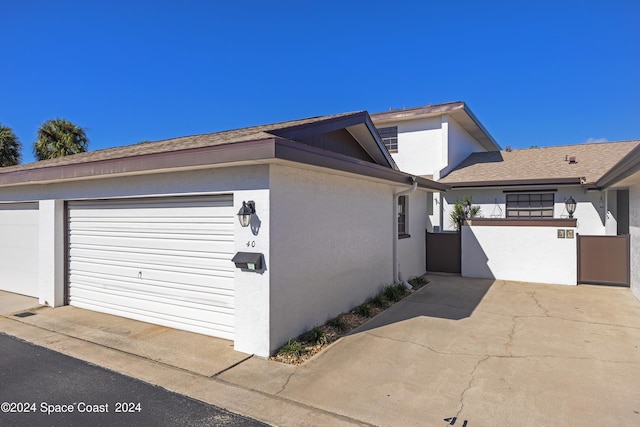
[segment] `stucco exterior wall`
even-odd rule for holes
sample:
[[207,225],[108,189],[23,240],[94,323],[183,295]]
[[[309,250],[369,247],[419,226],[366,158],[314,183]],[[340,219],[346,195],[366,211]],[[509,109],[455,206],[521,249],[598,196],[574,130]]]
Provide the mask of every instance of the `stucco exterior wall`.
[[426,273],[426,252],[425,233],[425,229],[431,229],[429,215],[431,204],[432,193],[421,190],[417,190],[409,194],[408,231],[411,237],[406,239],[399,239],[398,244],[399,263],[402,279],[406,280]]
[[392,123],[386,123],[380,127],[398,126],[398,152],[391,154],[399,169],[405,172],[420,176],[425,175],[431,175],[442,168],[446,166],[446,148],[443,144],[443,137],[442,126],[440,117],[434,118],[427,118],[404,122]]
[[[557,227],[497,226],[462,226],[462,276],[482,278],[555,284],[576,285],[577,275],[577,260],[576,239],[557,238]],[[576,228],[567,228],[575,233]]]
[[[571,196],[578,202],[574,216],[578,221],[576,232],[586,235],[605,235],[605,207],[601,207],[601,197],[604,202],[604,192],[596,191],[585,192],[580,186],[556,188],[558,191],[554,192],[554,218],[569,218],[564,201]],[[455,200],[467,196],[472,196],[474,205],[480,206],[481,210],[478,216],[484,218],[506,218],[506,193],[501,189],[474,189],[472,190],[452,190],[444,193],[443,208],[443,222],[444,230],[453,230],[454,227],[449,218],[452,211]],[[615,208],[615,196],[609,191],[609,210]],[[527,193],[526,189],[521,193]],[[612,217],[615,212],[611,212]]]
[[487,151],[452,118],[448,118],[448,130],[449,134],[448,139],[448,144],[447,163],[441,171],[440,170],[439,176],[444,176],[474,152],[482,152]]
[[[239,210],[244,199],[256,201],[257,216],[261,223],[256,235],[248,228],[242,228],[238,221],[234,221],[235,247],[237,251],[263,252],[268,268],[270,256],[269,219],[269,167],[265,165],[248,166],[153,174],[126,177],[86,180],[45,185],[34,185],[0,188],[0,201],[40,201],[39,234],[39,301],[55,307],[63,304],[64,286],[64,201],[68,200],[192,194],[234,194],[234,209]],[[235,349],[243,352],[267,355],[269,348],[269,268],[262,273],[235,271]],[[248,241],[251,248],[245,247]]]
[[[328,319],[354,307],[392,282],[393,192],[404,188],[305,169],[273,165],[270,171],[271,199],[271,259],[269,265],[271,273],[271,347],[272,351],[311,327],[325,323]],[[424,240],[422,232],[403,242],[404,250],[414,242],[418,247]],[[419,211],[419,203],[409,203],[415,206]]]
[[630,213],[629,224],[629,231],[631,239],[630,246],[631,244],[631,273],[631,290],[640,300],[640,184],[636,184],[629,189],[629,209]]

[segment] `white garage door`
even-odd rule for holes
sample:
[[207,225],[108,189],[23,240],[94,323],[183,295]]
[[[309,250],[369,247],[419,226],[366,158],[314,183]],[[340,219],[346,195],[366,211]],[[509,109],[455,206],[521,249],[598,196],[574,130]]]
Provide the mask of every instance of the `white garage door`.
[[17,203],[15,204],[0,204],[0,290],[12,292],[34,297],[38,297],[38,240],[39,218],[38,203]]
[[233,253],[233,212],[232,195],[224,196],[158,198],[127,200],[99,200],[68,203],[69,233],[69,303],[74,306],[233,340],[234,326],[234,266],[231,260]]

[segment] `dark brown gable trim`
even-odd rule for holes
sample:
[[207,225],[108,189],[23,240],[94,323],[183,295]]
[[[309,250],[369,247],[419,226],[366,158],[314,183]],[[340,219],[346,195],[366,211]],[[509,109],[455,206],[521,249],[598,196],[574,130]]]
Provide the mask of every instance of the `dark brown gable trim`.
[[[278,138],[260,140],[193,149],[90,162],[86,163],[56,166],[0,174],[0,186],[31,184],[69,180],[99,178],[127,174],[140,174],[146,172],[159,172],[163,170],[196,168],[214,165],[273,160],[277,158],[381,179],[408,185],[413,176],[387,167],[299,143]],[[445,191],[449,186],[422,178],[416,177],[419,186],[424,188]]]
[[170,152],[166,152],[118,159],[112,159],[83,163],[48,167],[0,174],[0,186],[22,184],[32,184],[53,181],[59,181],[126,174],[136,174],[147,171],[159,171],[165,169],[186,168],[235,162],[260,160],[274,157],[274,138],[261,140]]
[[[413,176],[387,167],[349,157],[291,141],[279,140],[276,143],[276,157],[280,159],[322,167],[381,179],[404,184],[408,184],[412,180]],[[440,183],[419,177],[414,177],[420,187],[440,191],[446,191],[448,186]]]
[[600,188],[606,188],[632,175],[640,170],[640,144],[632,150],[615,165],[597,181],[597,186]]

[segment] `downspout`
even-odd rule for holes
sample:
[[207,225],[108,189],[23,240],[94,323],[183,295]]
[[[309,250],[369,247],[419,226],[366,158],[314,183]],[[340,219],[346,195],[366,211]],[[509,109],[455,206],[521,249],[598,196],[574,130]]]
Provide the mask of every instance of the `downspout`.
[[403,196],[413,192],[417,189],[417,182],[415,177],[411,177],[412,185],[409,189],[395,193],[393,200],[393,274],[394,283],[402,283],[409,289],[411,289],[411,285],[407,282],[401,280],[399,269],[398,252],[398,200],[400,196]]

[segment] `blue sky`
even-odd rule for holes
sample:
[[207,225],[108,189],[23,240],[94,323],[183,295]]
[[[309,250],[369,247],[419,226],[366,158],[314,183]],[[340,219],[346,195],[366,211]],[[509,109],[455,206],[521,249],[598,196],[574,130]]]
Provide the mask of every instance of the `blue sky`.
[[91,150],[313,116],[360,110],[376,112],[454,101],[465,101],[502,147],[561,145],[604,139],[609,141],[640,139],[640,2],[635,0],[518,2],[514,1],[260,1],[21,1],[4,1],[0,29],[0,123],[11,127],[23,144],[23,163],[33,162],[32,147],[38,126],[48,118],[66,118],[87,129]]

